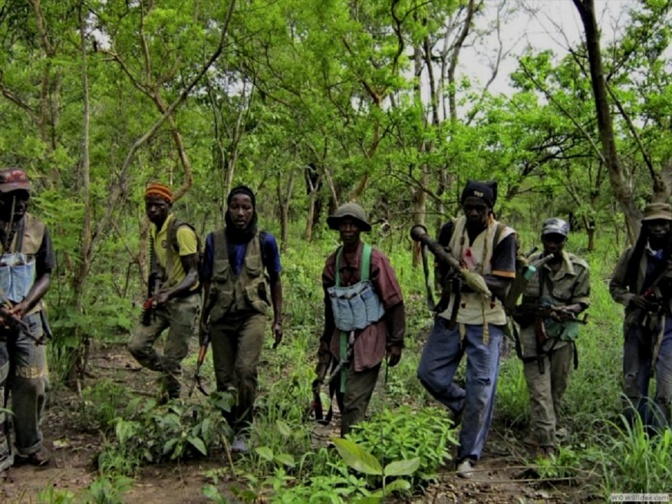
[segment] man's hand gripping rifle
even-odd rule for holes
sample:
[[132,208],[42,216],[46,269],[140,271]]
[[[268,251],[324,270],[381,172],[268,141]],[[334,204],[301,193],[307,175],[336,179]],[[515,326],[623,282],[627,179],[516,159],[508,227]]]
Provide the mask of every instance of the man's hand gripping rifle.
[[[480,294],[485,298],[490,298],[492,294],[483,276],[466,268],[463,264],[451,254],[448,249],[435,241],[429,236],[425,227],[421,225],[415,225],[411,230],[410,235],[412,239],[428,249],[440,262],[446,265],[459,275],[460,280],[473,291]],[[453,292],[455,299],[453,306],[453,312],[450,318],[449,327],[454,326],[459,304],[460,288],[456,289],[454,287]],[[445,309],[447,301],[442,298],[441,307],[437,310]]]
[[333,358],[326,342],[322,342],[318,354],[318,363],[315,370],[317,376],[312,384],[313,400],[311,406],[311,410],[314,414],[316,422],[326,425],[329,424],[333,413],[331,406],[325,418],[320,391],[323,385],[326,385],[328,390],[332,393],[332,388],[331,384],[335,378],[339,376],[343,368],[347,368],[352,358],[354,351],[354,335],[351,333],[349,340],[345,358],[340,360],[336,366],[332,369],[330,374],[328,374],[333,361]]

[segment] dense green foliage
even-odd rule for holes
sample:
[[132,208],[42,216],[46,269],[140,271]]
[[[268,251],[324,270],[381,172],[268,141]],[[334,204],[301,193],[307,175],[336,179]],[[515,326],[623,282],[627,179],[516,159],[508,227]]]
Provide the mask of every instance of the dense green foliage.
[[[389,374],[385,394],[375,395],[371,408],[375,418],[395,418],[386,428],[435,430],[429,400],[414,376],[422,340],[431,322],[424,308],[421,273],[415,268],[407,232],[412,222],[436,223],[456,213],[459,192],[466,178],[495,178],[499,183],[498,215],[521,231],[524,250],[533,244],[542,219],[554,214],[572,219],[576,231],[570,246],[590,259],[594,284],[590,323],[581,339],[581,363],[566,397],[570,435],[562,463],[588,472],[595,492],[657,488],[653,480],[669,478],[663,467],[671,467],[669,442],[648,443],[637,429],[623,430],[619,418],[620,310],[610,299],[604,283],[628,235],[619,201],[624,186],[640,208],[669,176],[672,73],[668,59],[672,23],[669,1],[637,1],[613,41],[603,41],[603,58],[622,178],[609,177],[601,150],[585,44],[577,43],[564,57],[529,47],[511,77],[514,93],[498,97],[458,72],[464,44],[478,47],[503,19],[488,19],[483,1],[442,0],[426,3],[413,0],[325,1],[319,0],[237,1],[6,0],[0,8],[0,165],[25,167],[36,185],[32,208],[49,226],[59,262],[47,300],[55,336],[49,350],[53,380],[66,377],[77,357],[80,381],[88,342],[123,342],[137,319],[146,275],[147,226],[142,199],[144,185],[154,178],[173,185],[179,198],[174,210],[204,235],[222,224],[226,196],[233,184],[246,183],[256,191],[262,226],[277,235],[283,249],[287,341],[264,364],[255,433],[256,452],[244,461],[248,495],[268,495],[281,489],[304,492],[298,482],[311,477],[316,488],[327,488],[336,477],[345,491],[365,495],[377,486],[338,463],[325,449],[314,450],[305,417],[321,315],[320,270],[324,258],[337,242],[324,225],[325,214],[337,204],[355,198],[368,209],[375,229],[370,240],[390,254],[407,297],[409,342],[401,364]],[[114,384],[103,383],[84,391],[78,417],[82,428],[104,430],[110,443],[100,462],[111,479],[134,473],[140,461],[178,458],[220,447],[225,426],[202,426],[211,405],[173,404],[170,425],[161,425],[150,407],[128,412],[129,395]],[[518,434],[526,422],[528,403],[520,363],[511,358],[502,362],[496,424]],[[420,456],[413,449],[432,440],[376,444],[377,426],[357,438],[377,457],[390,461]],[[442,449],[423,457],[413,480],[428,479],[445,459]],[[103,479],[92,490],[100,503],[115,485]],[[143,432],[154,445],[129,444],[128,432]],[[115,467],[114,450],[131,450],[118,458],[128,466]],[[604,439],[591,434],[596,425],[610,433]],[[452,434],[441,424],[440,439],[449,443]],[[499,14],[515,10],[517,3],[509,0]]]

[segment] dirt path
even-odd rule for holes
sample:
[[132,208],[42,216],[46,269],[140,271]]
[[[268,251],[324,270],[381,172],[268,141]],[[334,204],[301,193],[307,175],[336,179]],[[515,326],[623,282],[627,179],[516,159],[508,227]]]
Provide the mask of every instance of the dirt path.
[[[57,497],[67,492],[75,496],[75,502],[81,502],[87,494],[87,489],[98,476],[95,460],[105,441],[100,432],[82,432],[77,411],[79,400],[75,392],[60,388],[52,392],[44,423],[46,446],[52,451],[52,462],[48,467],[16,466],[1,475],[0,502],[12,503],[59,502]],[[456,477],[452,467],[443,469],[437,483],[428,488],[426,494],[412,499],[413,503],[494,503],[498,504],[527,502],[542,503],[581,502],[575,488],[543,484],[529,477],[520,448],[502,432],[493,430],[483,459],[478,466],[478,471],[472,480],[463,480]],[[225,457],[221,455],[208,460],[193,460],[182,463],[145,466],[124,495],[125,502],[141,502],[145,504],[200,503],[210,502],[202,493],[202,486],[211,482],[206,473],[227,466]],[[91,370],[96,379],[105,379],[127,384],[146,396],[154,385],[152,373],[141,370],[119,346],[98,350],[91,360]],[[217,487],[226,492],[232,481],[220,480]],[[317,439],[328,437],[326,433],[317,433]]]

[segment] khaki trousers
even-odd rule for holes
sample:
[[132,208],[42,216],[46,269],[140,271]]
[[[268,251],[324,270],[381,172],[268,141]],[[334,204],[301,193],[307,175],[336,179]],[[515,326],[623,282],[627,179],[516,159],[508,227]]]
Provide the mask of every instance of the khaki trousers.
[[543,357],[544,365],[544,373],[540,374],[539,365],[536,360],[524,364],[524,373],[530,396],[530,441],[541,447],[556,447],[556,433],[559,409],[565,391],[567,387],[573,362],[573,342],[559,342],[550,354]]

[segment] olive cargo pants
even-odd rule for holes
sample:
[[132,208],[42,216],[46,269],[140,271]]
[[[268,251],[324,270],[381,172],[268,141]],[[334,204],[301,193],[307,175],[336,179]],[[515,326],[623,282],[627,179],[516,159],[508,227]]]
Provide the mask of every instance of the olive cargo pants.
[[236,396],[237,401],[231,413],[225,415],[229,422],[236,431],[249,426],[253,418],[253,409],[257,391],[258,381],[258,365],[263,345],[267,316],[262,314],[249,312],[245,315],[241,314],[227,316],[209,325],[213,358],[213,363],[218,391],[230,391]]
[[[189,341],[195,332],[200,313],[201,300],[200,293],[195,293],[183,298],[175,298],[168,301],[165,305],[154,310],[150,324],[146,326],[140,323],[136,325],[128,345],[128,349],[135,359],[143,366],[151,370],[161,372],[165,390],[170,398],[179,398],[181,387],[180,380],[182,360],[186,357],[189,347]],[[159,354],[154,345],[156,341],[167,327],[168,329],[163,354]]]

